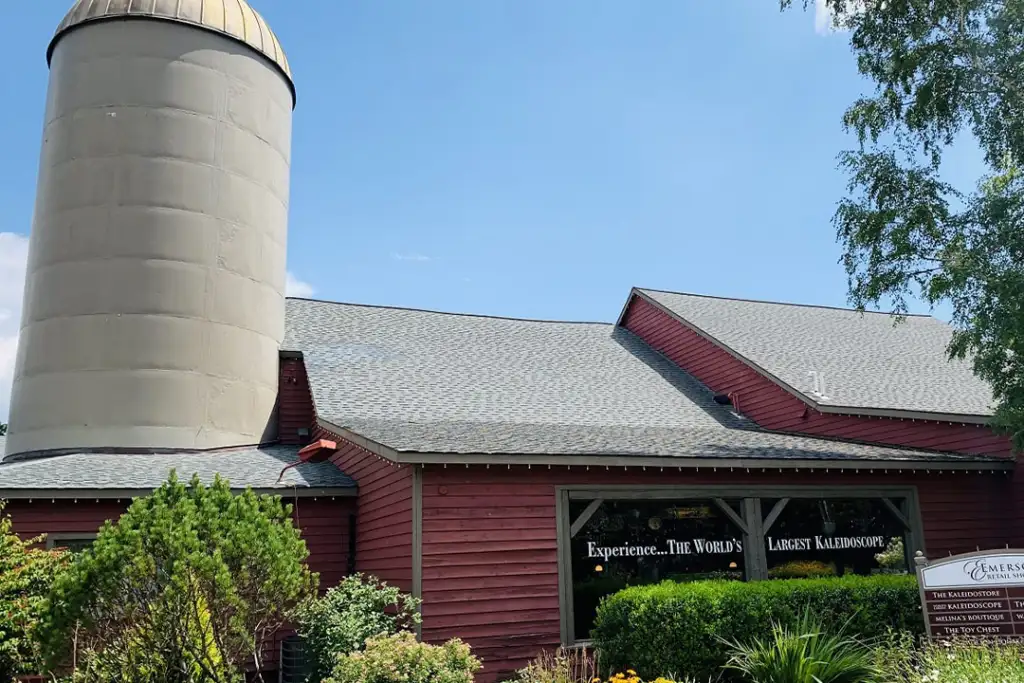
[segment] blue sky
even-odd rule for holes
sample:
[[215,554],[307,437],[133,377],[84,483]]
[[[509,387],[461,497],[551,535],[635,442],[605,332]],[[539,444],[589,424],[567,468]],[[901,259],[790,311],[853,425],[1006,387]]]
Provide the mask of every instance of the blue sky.
[[[710,294],[838,305],[845,304],[845,281],[830,219],[845,184],[835,165],[836,152],[852,144],[839,127],[842,111],[869,86],[858,77],[845,35],[824,33],[812,10],[780,13],[776,0],[356,0],[251,0],[280,36],[296,75],[299,98],[295,116],[288,268],[317,298],[536,318],[614,320],[632,285]],[[0,73],[4,151],[0,159],[0,384],[4,384],[4,341],[12,357],[23,239],[30,227],[47,76],[45,44],[71,0],[39,0],[6,7],[0,35],[9,63]],[[967,152],[951,167],[969,178],[978,171],[976,158]],[[6,414],[6,389],[0,385],[0,415]]]

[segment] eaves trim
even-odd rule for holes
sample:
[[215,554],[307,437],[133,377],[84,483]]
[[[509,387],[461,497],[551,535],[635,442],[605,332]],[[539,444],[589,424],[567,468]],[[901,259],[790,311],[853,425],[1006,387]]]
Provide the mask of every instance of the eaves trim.
[[[36,489],[0,489],[0,500],[16,500],[31,499],[72,500],[76,501],[129,499],[148,496],[155,490],[151,488],[97,489],[44,488]],[[317,488],[289,487],[263,487],[250,489],[256,494],[279,495],[286,498],[340,497],[357,497],[359,488],[354,487],[321,487]],[[232,487],[233,492],[239,493],[248,489]]]
[[1014,471],[1015,462],[1011,460],[966,456],[956,460],[893,459],[883,460],[854,459],[720,458],[669,456],[642,456],[615,454],[548,455],[542,454],[471,454],[400,451],[366,438],[351,430],[320,419],[320,426],[380,457],[398,464],[434,464],[463,466],[478,465],[492,466],[563,467],[600,467],[700,469],[791,470],[924,471],[1005,472]]

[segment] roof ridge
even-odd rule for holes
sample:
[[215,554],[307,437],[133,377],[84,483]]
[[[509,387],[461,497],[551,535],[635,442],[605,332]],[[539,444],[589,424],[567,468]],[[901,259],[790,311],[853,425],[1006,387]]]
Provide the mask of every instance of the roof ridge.
[[346,302],[304,297],[286,297],[286,300],[303,301],[339,306],[346,306],[387,310],[404,311],[459,317],[539,323],[581,325],[598,325],[610,327],[614,327],[615,323],[604,321],[564,320],[529,318],[488,314],[454,312],[414,307]]
[[[733,297],[666,290],[654,288],[636,287],[636,291],[670,294],[709,299],[788,306],[843,311],[847,312],[879,314],[889,316],[896,315],[894,311],[862,310],[848,307],[801,303],[737,297]],[[933,315],[921,313],[906,313],[904,317],[927,318],[943,322]]]

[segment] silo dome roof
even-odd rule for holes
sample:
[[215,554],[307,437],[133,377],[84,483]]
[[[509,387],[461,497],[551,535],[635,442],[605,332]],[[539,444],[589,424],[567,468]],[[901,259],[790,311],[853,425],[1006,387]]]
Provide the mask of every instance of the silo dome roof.
[[56,44],[65,33],[87,22],[124,18],[149,18],[183,23],[219,33],[244,43],[263,54],[278,66],[291,83],[292,75],[287,59],[280,43],[264,19],[243,0],[77,0],[58,27],[48,51],[48,60],[51,56]]

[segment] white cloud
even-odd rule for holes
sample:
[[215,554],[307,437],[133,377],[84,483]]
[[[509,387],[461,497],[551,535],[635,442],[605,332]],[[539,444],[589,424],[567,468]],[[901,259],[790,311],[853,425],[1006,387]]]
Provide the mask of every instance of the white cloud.
[[392,253],[392,259],[400,261],[425,262],[432,260],[429,256],[417,253]]
[[[830,6],[828,0],[815,0],[815,29],[818,34],[823,35],[827,35],[838,32],[843,32],[846,28],[836,24],[836,18],[834,12]],[[852,14],[859,14],[865,11],[865,4],[866,0],[845,0],[846,12]],[[881,9],[885,8],[884,0],[881,4]]]
[[6,422],[8,413],[20,324],[24,283],[28,252],[28,237],[14,233],[0,232],[0,422]]
[[309,298],[316,292],[312,285],[297,278],[289,271],[286,278],[286,296],[302,298]]
[[827,4],[827,0],[815,0],[815,31],[819,34],[826,35],[832,32],[832,13]]

